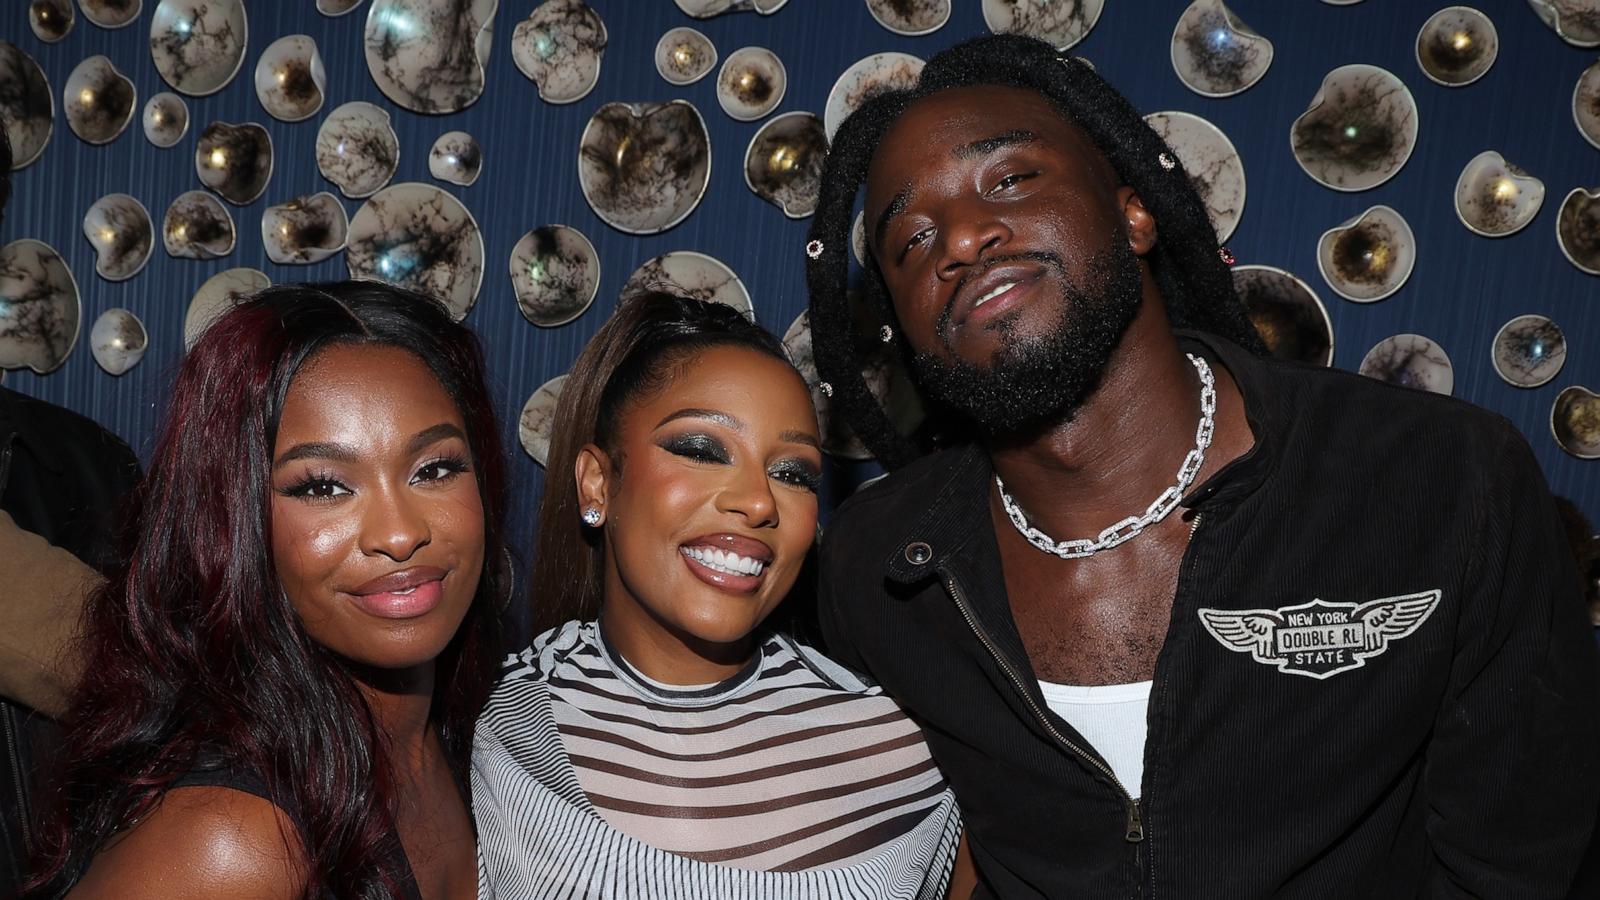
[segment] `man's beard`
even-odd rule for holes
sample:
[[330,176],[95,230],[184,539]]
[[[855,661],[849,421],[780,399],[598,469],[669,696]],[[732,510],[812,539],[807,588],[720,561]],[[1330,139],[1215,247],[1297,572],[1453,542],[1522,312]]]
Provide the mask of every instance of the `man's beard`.
[[[1098,385],[1113,352],[1138,311],[1142,296],[1142,279],[1137,257],[1123,240],[1114,240],[1110,249],[1091,257],[1086,268],[1088,290],[1073,286],[1061,257],[1052,253],[1028,253],[989,261],[990,266],[1019,259],[1039,261],[1050,267],[1062,280],[1062,316],[1052,329],[1041,336],[1013,337],[1014,322],[1003,319],[994,324],[1004,342],[986,367],[925,352],[914,356],[913,365],[919,387],[929,400],[968,420],[987,436],[1016,435],[1070,419]],[[948,311],[938,324],[939,340],[946,340]]]

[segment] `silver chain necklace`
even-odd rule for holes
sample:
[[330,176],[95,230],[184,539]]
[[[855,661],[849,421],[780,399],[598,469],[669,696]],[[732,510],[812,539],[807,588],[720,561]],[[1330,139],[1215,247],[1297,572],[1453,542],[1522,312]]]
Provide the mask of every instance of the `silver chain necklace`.
[[1174,510],[1202,467],[1206,450],[1212,444],[1216,403],[1213,374],[1205,360],[1193,354],[1186,354],[1198,373],[1201,383],[1201,418],[1197,428],[1195,448],[1188,453],[1178,471],[1176,484],[1167,488],[1147,509],[1142,515],[1130,516],[1106,528],[1093,539],[1078,539],[1058,542],[1028,523],[1025,515],[1008,493],[999,474],[995,477],[1004,509],[1015,528],[1036,548],[1064,559],[1082,558],[1119,546],[1135,537],[1148,527],[1163,520]]

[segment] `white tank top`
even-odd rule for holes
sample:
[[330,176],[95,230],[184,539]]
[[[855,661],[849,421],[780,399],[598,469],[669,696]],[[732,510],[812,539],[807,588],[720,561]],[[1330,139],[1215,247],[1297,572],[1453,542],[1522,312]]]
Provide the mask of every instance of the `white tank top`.
[[1039,685],[1043,696],[1051,710],[1075,728],[1107,762],[1116,776],[1133,798],[1140,798],[1147,725],[1148,704],[1153,682],[1095,686],[1064,685],[1040,680]]

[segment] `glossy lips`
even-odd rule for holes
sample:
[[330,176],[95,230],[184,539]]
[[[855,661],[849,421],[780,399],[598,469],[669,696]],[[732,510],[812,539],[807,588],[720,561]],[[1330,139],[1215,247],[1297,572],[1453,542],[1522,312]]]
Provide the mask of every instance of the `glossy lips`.
[[722,589],[740,593],[751,593],[759,587],[764,569],[774,560],[773,551],[765,543],[746,537],[725,533],[698,536],[678,548],[690,571],[703,581]]
[[389,619],[406,619],[421,616],[435,609],[443,597],[443,580],[448,574],[445,570],[429,566],[413,566],[372,580],[348,592],[354,605],[373,616]]

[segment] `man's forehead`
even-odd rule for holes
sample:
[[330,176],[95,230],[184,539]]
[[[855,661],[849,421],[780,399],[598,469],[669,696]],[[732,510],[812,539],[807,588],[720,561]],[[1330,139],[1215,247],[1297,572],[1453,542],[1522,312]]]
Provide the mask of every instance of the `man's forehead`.
[[871,157],[868,179],[869,194],[875,186],[885,192],[878,202],[884,202],[922,166],[940,165],[948,161],[973,157],[969,149],[993,142],[997,146],[1018,141],[994,141],[1003,136],[1025,133],[1057,149],[1083,157],[1086,164],[1115,179],[1111,165],[1089,136],[1048,98],[1030,89],[1004,85],[975,85],[945,89],[913,100],[884,135]]

